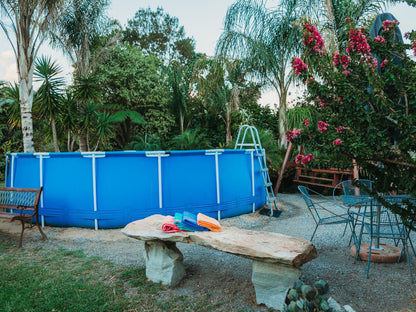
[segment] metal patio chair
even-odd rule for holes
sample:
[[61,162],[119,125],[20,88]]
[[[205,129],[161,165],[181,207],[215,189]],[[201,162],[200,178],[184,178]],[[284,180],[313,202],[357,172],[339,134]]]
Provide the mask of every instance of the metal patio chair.
[[[389,239],[393,241],[395,246],[398,246],[400,242],[402,246],[401,250],[401,254],[398,260],[399,262],[403,255],[405,255],[407,259],[411,281],[413,282],[411,266],[409,253],[408,242],[409,238],[407,229],[403,224],[399,216],[383,206],[379,207],[379,211],[377,213],[375,207],[380,203],[374,203],[376,204],[366,208],[365,212],[360,214],[362,218],[361,221],[362,223],[360,232],[356,246],[356,258],[358,257],[363,237],[364,236],[368,236],[369,244],[367,267],[366,275],[369,276],[371,254],[377,251],[377,247],[382,249],[382,245],[378,243],[380,238]],[[383,198],[389,201],[395,199],[389,199],[389,195]]]
[[[344,180],[339,183],[333,190],[333,197],[335,201],[339,201],[336,196],[336,192],[341,185],[343,193],[343,199],[342,203],[348,206],[348,211],[350,218],[350,223],[352,234],[349,242],[349,246],[353,240],[355,245],[357,246],[357,240],[358,240],[355,228],[357,225],[361,225],[360,220],[362,218],[366,215],[369,216],[369,212],[361,212],[365,209],[369,202],[366,198],[370,196],[367,191],[354,185],[353,184],[353,180]],[[360,179],[356,181],[358,181],[365,186],[371,191],[373,187],[374,182],[372,180],[364,179]],[[345,198],[349,198],[348,202],[344,202]]]
[[[323,195],[311,189],[304,186],[298,186],[298,189],[301,193],[309,211],[313,218],[316,225],[313,233],[310,240],[311,242],[317,230],[320,225],[346,224],[346,227],[350,221],[347,211],[346,207],[341,206],[334,201]],[[345,235],[346,228],[345,226],[344,233]]]

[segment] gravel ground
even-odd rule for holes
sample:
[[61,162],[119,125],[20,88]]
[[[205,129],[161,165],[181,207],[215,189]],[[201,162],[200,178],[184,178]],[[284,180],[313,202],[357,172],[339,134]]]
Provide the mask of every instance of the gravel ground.
[[[318,257],[303,266],[301,279],[310,285],[321,278],[330,284],[330,295],[342,305],[349,305],[358,312],[365,311],[373,312],[416,311],[416,286],[410,282],[407,262],[391,264],[372,264],[370,268],[370,278],[366,278],[366,262],[354,262],[349,253],[349,231],[343,236],[344,225],[321,226],[313,240],[318,252]],[[218,311],[269,311],[266,307],[256,305],[254,288],[251,282],[251,260],[198,246],[178,243],[178,247],[184,255],[184,264],[188,275],[174,289],[176,294],[201,298],[209,295],[212,300],[223,302]],[[36,229],[26,231],[23,244],[27,246],[42,246],[47,249],[61,247],[73,250],[82,250],[87,254],[100,256],[117,264],[132,266],[144,266],[142,242],[125,236],[117,229],[96,231],[89,229],[45,227],[45,232],[49,239],[46,243],[39,240],[40,235]],[[279,218],[268,217],[255,213],[221,220],[222,225],[281,233],[297,237],[309,239],[314,229],[314,223],[306,208],[303,200],[299,194],[278,194],[279,205],[286,210]],[[17,242],[21,226],[0,219],[0,233],[12,233]],[[412,266],[416,269],[416,260],[412,252],[411,257]],[[413,241],[416,242],[416,236],[413,232]]]

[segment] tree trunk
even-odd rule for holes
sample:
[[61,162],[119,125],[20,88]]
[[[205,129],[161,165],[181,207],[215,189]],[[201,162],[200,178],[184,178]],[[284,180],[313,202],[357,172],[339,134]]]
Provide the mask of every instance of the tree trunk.
[[68,152],[72,152],[73,151],[73,147],[71,143],[72,143],[71,138],[71,132],[69,129],[67,132],[67,150]]
[[53,135],[54,151],[56,152],[60,152],[58,141],[56,127],[55,119],[53,116],[51,119],[52,137]]
[[231,104],[226,104],[226,144],[227,144],[232,141],[231,128]]
[[80,132],[79,135],[79,148],[81,152],[87,152],[88,150],[87,141],[86,143],[86,138],[85,134]]
[[339,52],[339,45],[337,36],[335,31],[336,27],[335,22],[335,17],[334,13],[332,0],[325,0],[325,6],[326,4],[328,18],[331,26],[329,30],[332,35],[334,39],[334,43],[335,51],[333,52]]
[[33,87],[32,83],[34,66],[33,59],[30,57],[25,57],[25,53],[22,53],[23,47],[19,46],[18,53],[19,54],[18,61],[19,87],[19,101],[21,112],[21,120],[23,139],[23,149],[25,153],[34,153],[33,132],[32,110],[33,96]]
[[280,147],[285,148],[286,148],[287,144],[286,135],[287,117],[286,113],[287,109],[287,105],[286,101],[287,97],[287,92],[283,89],[282,91],[281,89],[281,94],[279,102],[279,143]]
[[183,134],[184,132],[184,115],[181,111],[179,115],[180,130],[180,134]]

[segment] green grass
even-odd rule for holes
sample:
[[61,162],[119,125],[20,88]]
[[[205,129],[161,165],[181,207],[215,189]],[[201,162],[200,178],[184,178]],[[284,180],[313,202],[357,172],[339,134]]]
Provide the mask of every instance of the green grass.
[[144,268],[134,268],[114,265],[97,257],[86,256],[82,251],[69,251],[62,249],[43,249],[24,248],[18,249],[1,233],[0,238],[0,312],[17,311],[21,312],[26,311],[69,311],[73,312],[100,311],[164,311],[168,310],[175,311],[221,311],[221,303],[211,302],[208,294],[202,298],[195,299],[188,297],[175,295],[170,288],[146,281]]

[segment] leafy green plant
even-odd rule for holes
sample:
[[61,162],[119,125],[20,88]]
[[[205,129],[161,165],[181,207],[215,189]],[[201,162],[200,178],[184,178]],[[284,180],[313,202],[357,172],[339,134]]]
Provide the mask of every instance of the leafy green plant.
[[206,149],[211,148],[210,141],[206,138],[205,134],[198,131],[196,129],[192,130],[187,130],[182,134],[175,136],[171,141],[172,149],[185,150],[195,150]]

